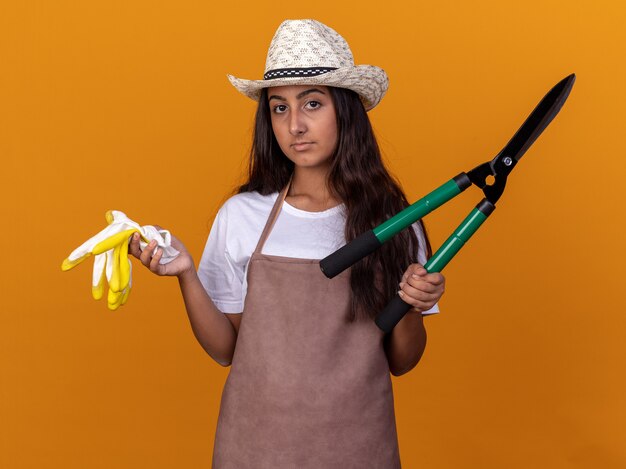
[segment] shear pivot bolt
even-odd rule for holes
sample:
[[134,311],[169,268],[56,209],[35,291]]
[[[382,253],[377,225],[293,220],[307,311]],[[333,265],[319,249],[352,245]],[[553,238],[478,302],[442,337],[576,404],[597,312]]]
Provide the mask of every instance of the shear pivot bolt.
[[511,165],[513,162],[512,158],[510,157],[506,157],[503,159],[503,163],[507,166],[511,166]]

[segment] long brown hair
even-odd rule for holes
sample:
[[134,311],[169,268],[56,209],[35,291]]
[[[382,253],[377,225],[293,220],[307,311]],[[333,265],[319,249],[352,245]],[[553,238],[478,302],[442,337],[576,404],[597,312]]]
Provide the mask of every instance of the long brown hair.
[[[328,87],[335,106],[338,129],[338,142],[332,162],[328,180],[329,187],[335,196],[345,204],[346,211],[345,239],[349,241],[370,230],[409,205],[400,185],[389,173],[382,162],[381,154],[368,117],[358,94],[348,89]],[[398,283],[409,264],[417,262],[418,240],[414,230],[406,229],[387,242],[379,249],[351,267],[351,294],[350,320],[361,318],[373,318],[398,291]],[[273,133],[267,92],[264,88],[260,97],[255,119],[255,125],[249,165],[248,181],[239,188],[238,192],[257,191],[264,196],[281,190],[287,184],[295,165],[283,154]],[[426,242],[427,255],[431,256],[431,248],[423,225],[420,220]]]

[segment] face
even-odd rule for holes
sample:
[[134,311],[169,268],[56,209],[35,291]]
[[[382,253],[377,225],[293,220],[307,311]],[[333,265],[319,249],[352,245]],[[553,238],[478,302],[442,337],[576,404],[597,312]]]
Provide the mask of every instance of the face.
[[297,85],[268,88],[268,97],[273,131],[280,147],[283,152],[296,166],[305,167],[321,167],[329,165],[337,144],[338,135],[335,108],[331,95],[327,87],[310,85]]

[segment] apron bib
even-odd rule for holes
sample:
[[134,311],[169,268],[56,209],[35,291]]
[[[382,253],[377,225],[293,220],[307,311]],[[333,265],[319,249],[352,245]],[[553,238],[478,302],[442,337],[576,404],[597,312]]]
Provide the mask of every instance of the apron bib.
[[383,334],[371,320],[348,321],[350,291],[349,270],[329,281],[320,270],[319,261],[264,255],[261,251],[280,211],[287,192],[287,186],[278,196],[248,267],[248,289],[231,369],[223,391],[213,456],[213,469],[294,469],[359,468],[394,469],[400,467],[390,374],[383,346]]

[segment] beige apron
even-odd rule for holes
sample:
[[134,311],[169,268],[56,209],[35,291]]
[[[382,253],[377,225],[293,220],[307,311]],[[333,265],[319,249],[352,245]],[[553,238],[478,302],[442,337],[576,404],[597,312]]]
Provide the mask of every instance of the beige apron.
[[261,251],[279,213],[288,188],[279,195],[251,259],[248,271],[248,291],[231,369],[223,391],[213,458],[213,469],[294,469],[359,468],[391,469],[400,467],[390,374],[382,343],[383,335],[372,320],[351,322],[347,320],[350,290],[348,270],[329,281],[320,270],[319,261],[264,255]]

